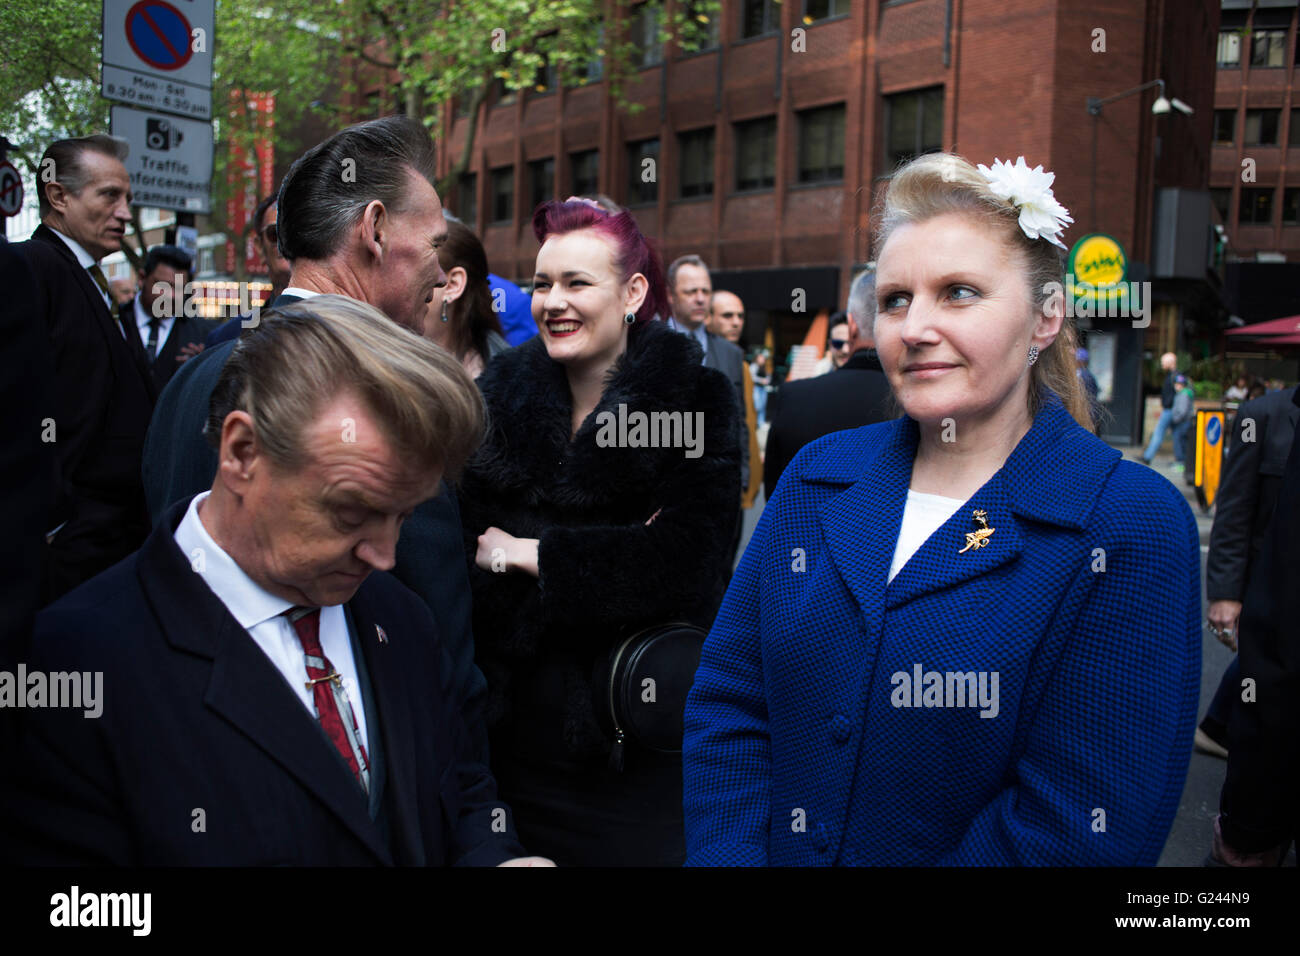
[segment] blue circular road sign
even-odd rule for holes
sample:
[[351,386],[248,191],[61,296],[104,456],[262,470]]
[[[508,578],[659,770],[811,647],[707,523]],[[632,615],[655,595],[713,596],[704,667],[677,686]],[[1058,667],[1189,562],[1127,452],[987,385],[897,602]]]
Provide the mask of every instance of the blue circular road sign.
[[184,66],[192,57],[191,27],[183,13],[165,0],[140,0],[127,13],[125,25],[126,35],[131,48],[140,59],[150,66],[160,70],[175,70]]

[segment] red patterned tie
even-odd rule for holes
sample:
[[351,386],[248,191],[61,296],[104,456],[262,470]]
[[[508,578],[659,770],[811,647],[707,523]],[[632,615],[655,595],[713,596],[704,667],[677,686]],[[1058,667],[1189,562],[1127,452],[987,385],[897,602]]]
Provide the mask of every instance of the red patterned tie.
[[320,609],[297,607],[283,613],[291,622],[303,648],[308,678],[307,685],[312,691],[320,725],[354,773],[364,789],[368,792],[369,776],[368,758],[351,704],[342,686],[342,679],[323,652],[319,637]]

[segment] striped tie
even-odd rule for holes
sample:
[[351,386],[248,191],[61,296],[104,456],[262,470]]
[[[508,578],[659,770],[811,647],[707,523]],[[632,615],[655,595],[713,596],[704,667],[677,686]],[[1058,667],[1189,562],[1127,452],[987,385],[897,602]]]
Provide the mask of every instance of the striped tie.
[[307,685],[312,691],[320,725],[354,774],[364,790],[369,790],[369,762],[352,706],[342,685],[342,679],[323,652],[319,637],[320,608],[295,607],[283,613],[291,622],[303,648],[308,678]]

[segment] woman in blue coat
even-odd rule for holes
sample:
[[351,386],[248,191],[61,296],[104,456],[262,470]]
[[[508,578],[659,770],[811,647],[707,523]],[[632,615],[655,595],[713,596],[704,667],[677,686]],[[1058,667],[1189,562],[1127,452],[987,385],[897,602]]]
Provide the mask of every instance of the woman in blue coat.
[[904,417],[822,438],[803,449],[785,472],[754,533],[709,636],[687,707],[683,776],[688,865],[1154,865],[1171,827],[1188,763],[1200,677],[1199,538],[1182,493],[1158,474],[1129,461],[1091,434],[1087,403],[1074,370],[1075,336],[1064,316],[1059,232],[1070,218],[1050,192],[1051,175],[1017,162],[977,168],[953,155],[933,154],[915,159],[892,178],[878,234],[876,346]]

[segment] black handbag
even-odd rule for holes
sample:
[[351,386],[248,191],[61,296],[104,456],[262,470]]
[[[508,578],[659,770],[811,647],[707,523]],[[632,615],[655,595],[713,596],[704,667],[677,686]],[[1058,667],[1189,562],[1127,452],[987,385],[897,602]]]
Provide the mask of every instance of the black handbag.
[[619,644],[610,655],[606,670],[598,677],[597,688],[605,691],[606,716],[611,725],[614,742],[609,764],[611,769],[622,771],[625,745],[630,742],[648,750],[668,754],[681,753],[686,699],[693,684],[707,632],[691,624],[676,622],[651,627],[634,633]]

